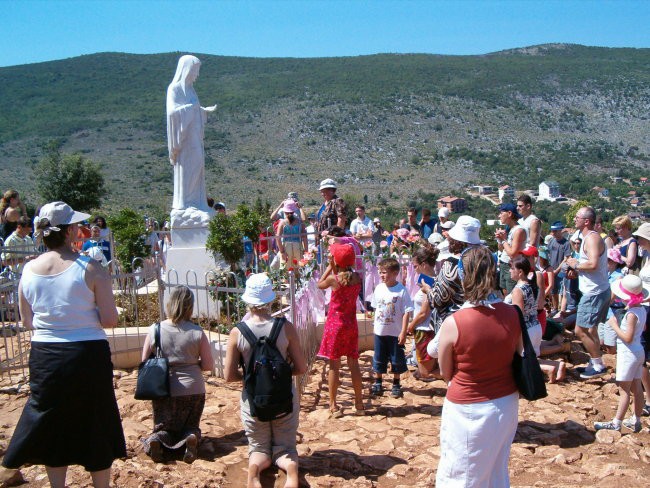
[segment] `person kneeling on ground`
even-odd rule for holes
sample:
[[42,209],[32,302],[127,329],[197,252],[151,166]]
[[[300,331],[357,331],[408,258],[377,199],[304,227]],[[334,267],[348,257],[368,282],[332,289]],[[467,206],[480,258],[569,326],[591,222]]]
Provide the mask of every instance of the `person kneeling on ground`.
[[[251,274],[246,283],[246,289],[241,298],[249,307],[249,318],[232,330],[228,340],[224,371],[225,381],[232,382],[246,380],[251,359],[260,346],[253,346],[238,327],[244,325],[248,333],[253,334],[258,340],[265,336],[267,344],[274,332],[276,322],[283,323],[275,341],[275,348],[290,365],[292,375],[303,375],[307,370],[307,363],[300,347],[299,337],[293,324],[283,319],[274,320],[271,314],[271,306],[276,296],[270,279],[265,273]],[[296,436],[299,418],[299,399],[293,383],[291,388],[292,400],[290,411],[272,420],[261,420],[259,412],[255,416],[252,409],[256,406],[255,397],[250,396],[247,385],[242,390],[240,405],[242,422],[249,445],[248,488],[261,488],[260,473],[274,463],[288,474],[284,488],[295,488],[299,487],[298,470],[298,456],[296,448]],[[244,365],[244,376],[238,367],[241,361]]]
[[[154,431],[147,439],[143,440],[145,451],[155,462],[163,462],[166,456],[184,448],[183,461],[190,464],[196,459],[201,432],[199,426],[205,402],[205,383],[201,371],[212,371],[214,364],[209,342],[200,326],[190,321],[194,306],[194,297],[191,290],[186,286],[179,286],[172,289],[166,308],[168,319],[160,322],[160,345],[163,357],[168,358],[170,373],[170,397],[152,400]],[[143,346],[142,361],[146,360],[155,349],[155,330],[158,324],[152,324]]]

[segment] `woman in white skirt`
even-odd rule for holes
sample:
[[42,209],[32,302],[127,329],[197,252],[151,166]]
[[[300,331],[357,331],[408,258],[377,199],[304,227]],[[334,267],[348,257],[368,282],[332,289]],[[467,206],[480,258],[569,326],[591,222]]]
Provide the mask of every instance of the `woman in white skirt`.
[[500,488],[509,486],[508,464],[511,444],[516,431],[518,418],[518,393],[512,370],[513,353],[523,350],[518,313],[515,308],[502,302],[491,303],[486,300],[496,287],[496,266],[490,250],[485,247],[474,247],[465,251],[461,257],[462,281],[466,302],[459,311],[445,319],[440,330],[439,361],[442,376],[448,383],[448,390],[443,406],[440,436],[441,456],[437,472],[436,487]]

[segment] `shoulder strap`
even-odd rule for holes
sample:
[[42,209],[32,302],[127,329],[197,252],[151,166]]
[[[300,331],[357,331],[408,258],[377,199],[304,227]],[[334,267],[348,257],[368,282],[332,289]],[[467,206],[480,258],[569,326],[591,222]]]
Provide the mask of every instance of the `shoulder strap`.
[[156,352],[156,356],[159,357],[163,357],[162,354],[161,331],[161,326],[160,322],[156,322],[158,323],[155,323],[154,332],[154,348]]
[[237,323],[236,325],[237,329],[241,332],[244,337],[252,347],[255,347],[258,339],[244,321]]
[[267,340],[271,345],[275,346],[275,344],[280,332],[286,321],[286,317],[277,317],[274,319],[274,323],[268,338]]

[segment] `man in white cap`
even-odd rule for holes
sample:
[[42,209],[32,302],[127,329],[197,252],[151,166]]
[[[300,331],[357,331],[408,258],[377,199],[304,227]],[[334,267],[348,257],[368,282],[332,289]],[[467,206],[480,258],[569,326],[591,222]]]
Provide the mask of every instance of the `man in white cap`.
[[438,211],[438,222],[435,224],[433,232],[437,232],[441,234],[443,229],[442,224],[448,220],[451,213],[450,210],[446,207],[441,207]]
[[336,195],[337,184],[332,178],[328,178],[320,182],[319,190],[324,200],[324,201],[317,214],[316,232],[318,237],[324,231],[328,231],[331,227],[336,226],[345,229],[346,224],[347,206],[345,202]]

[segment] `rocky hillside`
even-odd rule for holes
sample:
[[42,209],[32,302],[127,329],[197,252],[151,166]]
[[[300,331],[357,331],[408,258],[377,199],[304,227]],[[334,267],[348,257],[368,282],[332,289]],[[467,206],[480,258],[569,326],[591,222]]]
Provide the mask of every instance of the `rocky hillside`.
[[[203,70],[195,86],[203,105],[219,104],[218,110],[209,120],[205,138],[208,193],[232,205],[259,197],[276,203],[288,189],[299,191],[308,204],[318,201],[317,182],[328,176],[338,180],[343,194],[360,199],[366,194],[369,205],[402,204],[422,192],[447,195],[471,183],[502,184],[533,188],[544,179],[556,179],[565,191],[576,195],[604,182],[608,173],[636,178],[645,175],[650,164],[650,49],[613,49],[566,45],[543,45],[478,56],[390,55],[312,59],[258,59],[200,55]],[[63,151],[78,151],[102,165],[108,185],[104,207],[169,208],[173,181],[166,151],[164,108],[166,91],[180,53],[145,55],[105,53],[46,63],[0,68],[0,179],[3,188],[14,187],[38,203],[31,184],[32,169],[41,156],[41,144],[55,137],[64,140]]]

